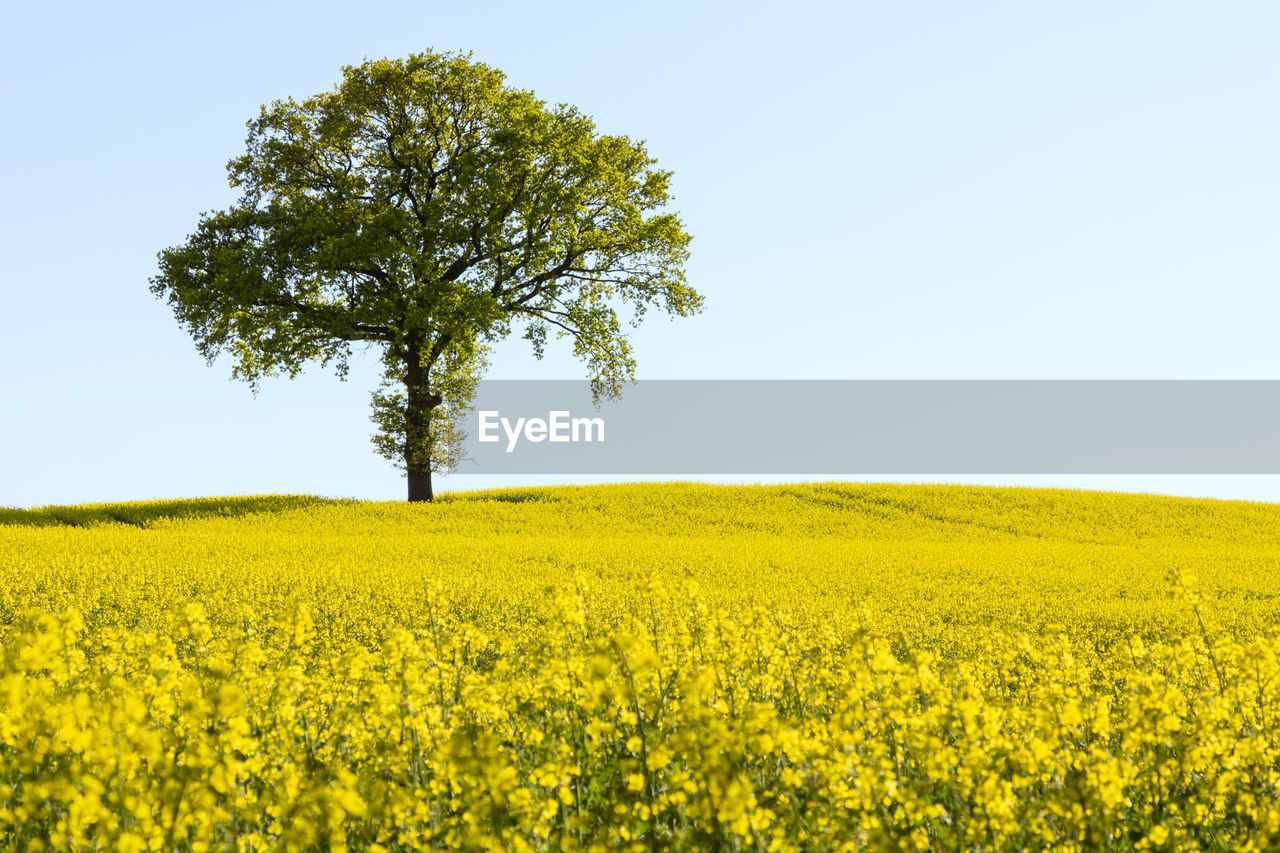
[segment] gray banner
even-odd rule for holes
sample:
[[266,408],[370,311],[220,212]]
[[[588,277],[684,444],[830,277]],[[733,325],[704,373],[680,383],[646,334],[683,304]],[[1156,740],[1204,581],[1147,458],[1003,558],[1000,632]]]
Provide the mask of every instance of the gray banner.
[[1280,474],[1280,381],[1008,380],[759,381],[647,380],[627,385],[621,398],[594,406],[585,381],[484,380],[464,421],[466,461],[456,470],[460,474],[870,475],[879,474]]

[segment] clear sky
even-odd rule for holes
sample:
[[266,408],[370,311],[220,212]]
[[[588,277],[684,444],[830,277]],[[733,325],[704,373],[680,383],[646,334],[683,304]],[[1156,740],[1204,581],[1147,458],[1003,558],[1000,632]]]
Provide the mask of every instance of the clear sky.
[[[224,173],[260,103],[330,89],[344,64],[425,50],[466,50],[548,101],[574,103],[604,131],[644,139],[661,167],[673,170],[675,203],[694,239],[688,278],[708,299],[704,315],[672,323],[655,316],[634,337],[642,378],[1280,378],[1280,97],[1280,6],[1260,2],[896,3],[521,2],[8,3],[0,23],[0,178],[0,506],[273,491],[400,499],[404,479],[371,450],[368,393],[376,385],[376,358],[357,362],[346,384],[317,369],[299,380],[266,382],[257,398],[229,378],[229,363],[206,366],[169,312],[147,289],[157,250],[182,242],[201,213],[234,201]],[[1280,500],[1280,477],[1037,478],[1030,483]],[[584,372],[563,350],[534,362],[521,340],[497,348],[492,378],[575,378]],[[454,476],[444,488],[500,486],[507,481]]]

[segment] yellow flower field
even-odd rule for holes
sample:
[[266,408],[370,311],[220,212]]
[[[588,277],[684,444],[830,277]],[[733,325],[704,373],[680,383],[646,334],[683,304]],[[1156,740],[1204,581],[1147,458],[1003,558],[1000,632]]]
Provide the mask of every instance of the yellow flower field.
[[842,484],[742,487],[657,484],[492,491],[450,495],[430,506],[277,496],[0,511],[0,848],[23,850],[745,850],[1280,849],[1280,505],[1054,490]]

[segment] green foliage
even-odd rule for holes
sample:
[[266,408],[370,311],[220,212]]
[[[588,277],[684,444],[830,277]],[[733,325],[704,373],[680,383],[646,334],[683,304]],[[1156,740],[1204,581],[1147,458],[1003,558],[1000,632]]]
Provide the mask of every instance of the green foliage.
[[699,312],[703,298],[684,281],[690,239],[677,215],[667,210],[671,172],[656,169],[642,142],[597,133],[593,121],[565,103],[550,107],[530,92],[506,86],[502,72],[461,55],[427,51],[401,60],[377,60],[346,68],[335,90],[301,100],[276,100],[248,123],[247,152],[228,163],[231,185],[243,192],[237,205],[203,216],[184,244],[159,252],[160,272],[150,281],[209,361],[226,352],[234,359],[233,375],[254,385],[264,376],[298,374],[308,362],[332,366],[344,376],[353,344],[378,347],[387,366],[385,387],[373,397],[379,449],[415,469],[434,454],[423,449],[448,433],[431,413],[438,406],[465,407],[465,393],[482,372],[484,346],[519,329],[541,358],[548,336],[569,337],[597,396],[615,396],[635,372],[635,361],[618,310],[626,308],[633,326],[654,306],[676,317]]
[[428,411],[425,429],[415,432],[406,416],[408,401],[399,367],[394,362],[389,365],[381,387],[372,393],[373,420],[378,429],[373,438],[375,449],[399,468],[449,473],[457,469],[464,458],[462,447],[465,436],[463,421],[475,393],[480,376],[487,365],[489,347],[475,346],[470,349],[451,347],[442,357],[442,369],[436,372],[436,389],[444,402]]

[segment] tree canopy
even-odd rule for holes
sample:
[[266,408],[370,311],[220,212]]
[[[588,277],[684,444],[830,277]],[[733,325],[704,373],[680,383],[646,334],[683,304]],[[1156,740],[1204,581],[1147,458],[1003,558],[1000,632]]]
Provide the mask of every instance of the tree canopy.
[[296,376],[309,362],[332,366],[344,377],[353,344],[378,347],[385,367],[383,387],[374,393],[375,446],[408,471],[410,500],[431,499],[431,472],[445,470],[454,459],[459,415],[488,363],[489,344],[519,330],[540,358],[550,337],[569,338],[596,395],[615,396],[637,367],[619,309],[634,326],[651,307],[679,317],[699,312],[703,299],[684,279],[691,238],[669,206],[671,172],[659,169],[641,141],[597,133],[593,121],[568,104],[549,106],[531,92],[507,86],[502,72],[462,54],[428,52],[345,67],[335,90],[307,98],[275,100],[248,124],[247,151],[228,163],[230,182],[242,195],[230,209],[201,215],[195,232],[181,245],[161,251],[151,290],[168,303],[210,363],[224,352],[234,359],[233,375],[254,385],[265,375]]

